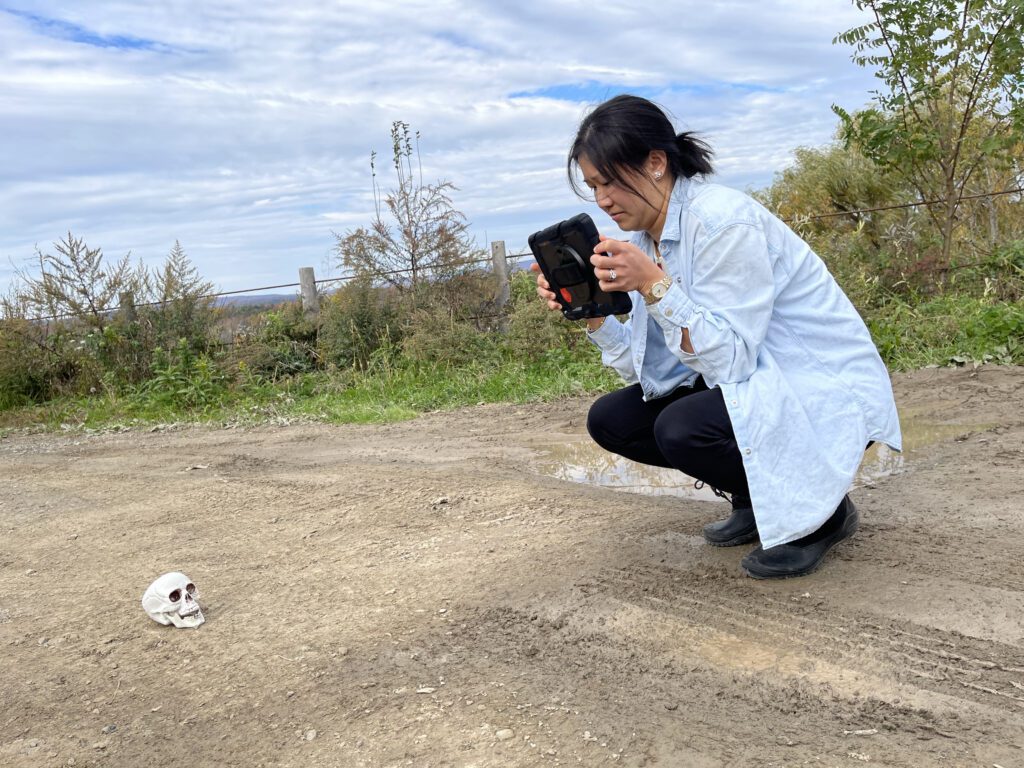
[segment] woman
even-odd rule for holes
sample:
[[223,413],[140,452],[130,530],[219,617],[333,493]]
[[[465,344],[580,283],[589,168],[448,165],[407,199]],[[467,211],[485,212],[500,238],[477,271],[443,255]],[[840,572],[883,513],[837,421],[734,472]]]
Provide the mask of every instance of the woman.
[[[831,547],[853,534],[858,524],[857,510],[846,495],[869,441],[880,441],[899,451],[902,440],[888,373],[861,318],[818,257],[787,226],[747,195],[704,180],[712,172],[711,149],[688,133],[678,135],[661,108],[636,96],[618,96],[598,106],[582,121],[567,162],[570,181],[578,193],[577,171],[601,208],[624,230],[636,233],[629,243],[604,237],[591,258],[602,289],[632,292],[633,309],[626,323],[612,317],[587,320],[589,339],[601,350],[603,362],[616,370],[630,386],[599,398],[590,409],[587,428],[595,441],[607,450],[643,463],[675,468],[733,497],[730,517],[704,527],[705,540],[716,546],[734,546],[760,538],[760,544],[741,560],[742,569],[755,579],[800,576],[815,570]],[[552,309],[561,309],[543,276],[538,274],[538,293]]]

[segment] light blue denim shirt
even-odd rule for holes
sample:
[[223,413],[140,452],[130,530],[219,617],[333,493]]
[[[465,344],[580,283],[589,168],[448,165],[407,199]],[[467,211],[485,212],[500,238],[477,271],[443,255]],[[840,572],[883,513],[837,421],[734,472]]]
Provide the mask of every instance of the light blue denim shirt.
[[[674,283],[662,300],[647,307],[639,293],[632,292],[633,310],[626,323],[610,317],[588,337],[601,349],[603,362],[616,370],[627,383],[641,383],[645,399],[656,398],[693,383],[699,373],[710,387],[721,388],[742,457],[762,545],[766,548],[797,539],[815,530],[832,514],[853,481],[869,439],[901,450],[901,433],[889,375],[860,316],[816,254],[782,222],[747,194],[695,178],[678,180],[673,190],[660,243],[663,267]],[[647,233],[638,233],[632,241],[654,259],[656,246]],[[687,328],[694,354],[682,350],[682,328]]]

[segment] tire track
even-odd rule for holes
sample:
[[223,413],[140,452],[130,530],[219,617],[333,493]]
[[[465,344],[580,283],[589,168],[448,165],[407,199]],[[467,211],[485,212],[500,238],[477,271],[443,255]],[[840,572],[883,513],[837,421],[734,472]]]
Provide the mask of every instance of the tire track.
[[[644,741],[656,745],[672,727],[687,733],[687,742],[706,754],[743,754],[743,746],[760,743],[759,765],[773,758],[792,765],[796,759],[845,758],[851,746],[850,734],[871,730],[874,749],[894,756],[884,764],[919,767],[920,761],[900,759],[897,755],[922,751],[922,743],[938,737],[947,755],[969,756],[974,748],[959,735],[978,723],[965,724],[954,706],[929,708],[914,700],[887,699],[872,692],[853,693],[837,683],[778,668],[744,668],[706,650],[725,636],[720,627],[705,628],[700,622],[633,599],[623,600],[599,589],[586,596],[576,588],[532,605],[458,609],[469,617],[449,640],[458,648],[486,646],[492,656],[514,669],[528,669],[534,684],[543,690],[545,682],[578,678],[580,691],[606,692],[622,701],[663,701],[665,710],[640,731]],[[619,720],[638,730],[632,709],[604,698],[577,702],[576,706],[606,721]],[[765,744],[762,726],[765,719],[782,718],[787,726]],[[1007,736],[1013,729],[985,722],[986,731]],[[734,764],[751,764],[745,758]]]
[[806,655],[830,662],[838,656],[849,669],[864,668],[866,659],[885,666],[885,673],[903,682],[955,698],[966,699],[1019,715],[1024,713],[1024,651],[1014,646],[984,641],[954,633],[863,613],[844,613],[831,606],[827,612],[800,603],[754,592],[749,588],[734,586],[736,579],[694,583],[693,577],[683,572],[651,566],[645,566],[600,573],[599,588],[616,597],[684,620],[688,623],[720,627],[740,637],[762,644],[767,641],[780,649],[796,645]]

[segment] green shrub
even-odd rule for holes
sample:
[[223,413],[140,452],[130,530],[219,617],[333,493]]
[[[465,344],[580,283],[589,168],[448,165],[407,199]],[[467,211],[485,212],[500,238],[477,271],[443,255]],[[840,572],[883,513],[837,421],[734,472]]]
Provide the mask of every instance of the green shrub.
[[1017,240],[1005,244],[987,254],[968,260],[956,259],[949,271],[948,283],[950,292],[953,292],[1011,302],[1024,299],[1024,240]]
[[460,366],[475,362],[496,360],[499,355],[499,342],[496,334],[480,331],[471,322],[452,319],[442,307],[429,310],[420,310],[413,315],[411,326],[401,344],[402,357],[415,364],[445,367]]
[[239,333],[231,350],[226,356],[226,365],[229,369],[246,371],[250,375],[274,381],[284,377],[313,370],[317,364],[317,325],[305,316],[299,302],[292,302],[280,306],[255,318],[243,332]]
[[481,329],[489,329],[498,326],[494,301],[495,289],[495,277],[491,272],[464,267],[460,270],[438,275],[431,281],[422,283],[417,290],[411,307],[412,311],[424,310],[442,312],[457,321],[469,322]]
[[324,298],[321,303],[318,349],[320,360],[323,365],[333,365],[340,368],[353,367],[361,370],[366,368],[374,351],[384,344],[394,344],[400,341],[401,322],[394,300],[386,289],[373,287],[369,280],[357,279],[348,283],[332,295]]
[[504,353],[511,358],[536,362],[544,359],[551,350],[586,348],[591,346],[586,340],[584,323],[568,321],[558,312],[551,310],[537,297],[535,275],[531,272],[517,272],[512,275],[510,300],[507,308],[508,314],[507,331],[501,342]]
[[45,347],[45,339],[37,327],[25,320],[17,319],[0,320],[0,412],[21,406],[44,401],[50,394],[47,360],[49,356]]
[[141,387],[141,393],[156,405],[174,409],[203,409],[220,402],[227,390],[227,377],[207,355],[194,353],[186,340],[182,339],[174,349],[165,352],[161,347],[155,350],[152,377]]

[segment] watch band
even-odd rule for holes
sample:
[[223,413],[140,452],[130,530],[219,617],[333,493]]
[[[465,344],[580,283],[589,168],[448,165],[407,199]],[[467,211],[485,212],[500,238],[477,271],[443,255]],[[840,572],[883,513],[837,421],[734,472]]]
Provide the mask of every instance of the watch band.
[[[666,276],[651,284],[646,290],[641,291],[645,304],[650,305],[658,302],[665,294],[672,285],[672,281],[670,277]],[[660,291],[656,290],[656,287],[662,287]]]

